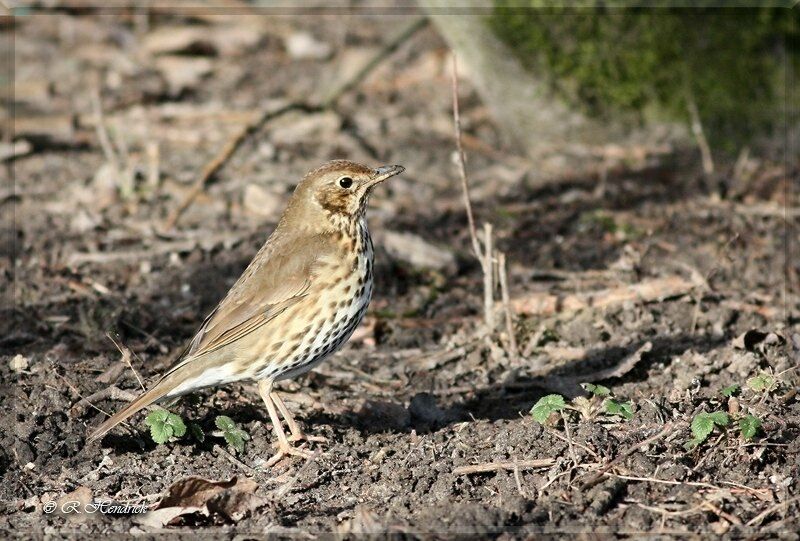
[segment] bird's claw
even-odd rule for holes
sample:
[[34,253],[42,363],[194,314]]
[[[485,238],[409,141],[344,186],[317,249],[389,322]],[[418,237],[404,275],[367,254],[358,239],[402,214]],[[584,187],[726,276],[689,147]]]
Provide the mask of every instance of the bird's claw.
[[301,447],[294,447],[288,443],[278,442],[276,445],[278,450],[266,463],[266,467],[271,467],[281,461],[284,457],[291,456],[296,456],[308,460],[315,454]]
[[327,437],[309,435],[302,432],[297,434],[293,434],[287,439],[291,442],[296,442],[303,441],[310,442],[327,443],[328,441]]

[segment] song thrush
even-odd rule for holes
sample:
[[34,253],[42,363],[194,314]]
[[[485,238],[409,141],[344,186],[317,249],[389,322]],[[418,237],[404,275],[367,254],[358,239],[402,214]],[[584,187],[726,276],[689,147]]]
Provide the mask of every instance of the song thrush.
[[368,231],[365,213],[369,195],[377,184],[404,171],[398,164],[373,169],[354,162],[340,160],[330,162],[308,173],[298,185],[275,230],[222,301],[208,316],[176,364],[148,391],[100,425],[90,436],[90,441],[98,438],[135,413],[159,400],[175,397],[201,388],[245,380],[257,380],[259,392],[265,403],[278,440],[276,454],[268,463],[273,464],[286,455],[307,455],[305,451],[292,447],[283,430],[276,406],[286,421],[293,440],[308,439],[300,429],[278,394],[272,390],[274,382],[305,373],[331,355],[347,341],[364,316],[373,291],[373,245]]

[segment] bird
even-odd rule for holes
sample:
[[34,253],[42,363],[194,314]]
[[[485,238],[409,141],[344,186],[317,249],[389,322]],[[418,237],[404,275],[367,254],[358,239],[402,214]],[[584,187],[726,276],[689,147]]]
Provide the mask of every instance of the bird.
[[[99,425],[88,438],[89,442],[99,439],[114,427],[144,408],[203,388],[243,381],[255,381],[270,418],[277,441],[277,452],[266,463],[272,465],[289,455],[308,457],[309,451],[291,444],[300,441],[325,441],[307,435],[302,431],[278,393],[273,389],[276,382],[306,373],[337,351],[351,336],[364,317],[373,292],[374,277],[373,264],[374,249],[366,218],[368,200],[374,188],[387,179],[405,171],[401,165],[388,165],[375,168],[347,160],[333,160],[307,173],[297,185],[275,229],[219,304],[212,310],[176,361],[151,388]],[[278,413],[283,416],[291,435],[287,437]]]

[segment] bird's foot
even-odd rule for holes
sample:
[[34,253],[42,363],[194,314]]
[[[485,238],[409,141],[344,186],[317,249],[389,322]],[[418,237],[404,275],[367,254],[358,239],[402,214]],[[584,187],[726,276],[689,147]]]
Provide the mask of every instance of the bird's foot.
[[286,457],[291,456],[296,456],[307,460],[313,457],[314,453],[308,450],[302,448],[302,446],[296,447],[292,445],[288,442],[278,442],[276,446],[278,450],[266,463],[266,467],[272,467]]
[[301,441],[312,442],[327,443],[328,441],[327,437],[319,436],[309,435],[301,431],[296,433],[291,434],[287,439],[291,442],[297,442]]

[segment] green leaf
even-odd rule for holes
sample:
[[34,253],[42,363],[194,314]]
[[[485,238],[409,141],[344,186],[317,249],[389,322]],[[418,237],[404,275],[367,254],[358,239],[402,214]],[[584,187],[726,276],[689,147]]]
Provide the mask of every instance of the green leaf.
[[202,428],[199,424],[195,423],[189,423],[188,429],[193,438],[200,443],[203,443],[205,440],[205,434]]
[[186,433],[186,426],[183,421],[179,416],[175,414],[169,413],[166,419],[165,424],[168,426],[172,427],[172,432],[175,437],[183,437]]
[[719,411],[710,413],[701,413],[695,416],[691,424],[691,430],[694,437],[685,446],[688,450],[695,447],[706,440],[713,430],[715,425],[722,426],[727,426],[729,423],[729,416],[724,412]]
[[223,431],[228,431],[236,428],[234,421],[230,417],[226,416],[217,416],[215,420],[215,425],[216,423],[217,428]]
[[720,411],[716,411],[708,414],[711,419],[715,425],[726,427],[729,423],[729,418],[727,413]]
[[621,403],[607,398],[604,403],[605,413],[612,415],[617,415],[621,416],[627,420],[631,419],[633,416],[633,404],[629,401],[623,402]]
[[605,397],[610,396],[611,392],[609,388],[602,385],[598,385],[590,383],[582,383],[581,386],[588,392],[596,396],[601,397]]
[[739,419],[738,422],[742,438],[746,440],[750,440],[754,437],[761,425],[761,419],[749,414]]
[[772,388],[775,382],[775,378],[771,375],[763,372],[756,376],[747,380],[747,386],[751,389],[756,392],[765,392]]
[[564,409],[566,406],[563,396],[556,394],[551,394],[540,398],[531,410],[531,414],[536,421],[542,424],[545,423],[552,413]]
[[733,384],[723,388],[719,393],[726,397],[730,397],[736,394],[740,391],[740,384]]
[[240,453],[244,452],[244,442],[250,439],[248,434],[243,430],[237,427],[233,420],[226,416],[218,416],[215,420],[215,424],[221,431],[226,443]]
[[164,424],[169,414],[169,412],[160,408],[149,413],[146,417],[145,422],[148,426],[152,426],[155,424]]
[[180,437],[184,435],[186,431],[185,425],[180,417],[165,410],[160,409],[152,412],[147,415],[145,422],[150,428],[151,439],[158,444],[166,443],[172,436]]
[[244,450],[244,440],[238,433],[234,432],[224,432],[223,436],[227,444],[233,448],[239,453],[242,453]]
[[690,450],[696,447],[704,441],[704,439],[692,438],[694,439],[690,440],[684,444],[685,449]]

